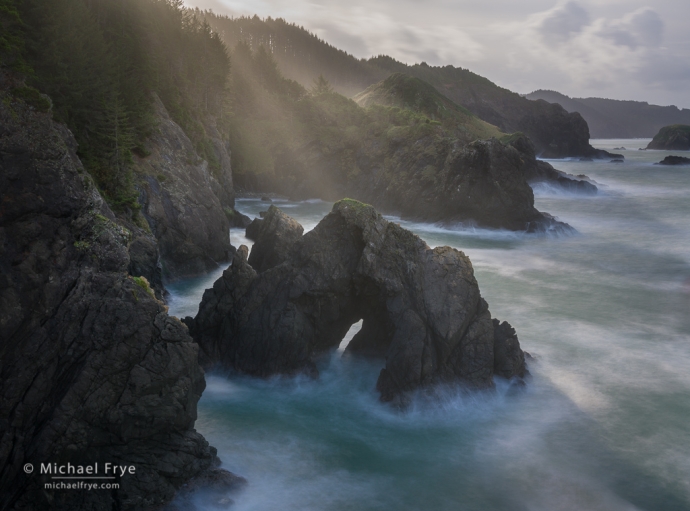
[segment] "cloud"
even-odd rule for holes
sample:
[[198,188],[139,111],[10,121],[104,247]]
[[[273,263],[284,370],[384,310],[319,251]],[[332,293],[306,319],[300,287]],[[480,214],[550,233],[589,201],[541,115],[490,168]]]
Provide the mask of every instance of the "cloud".
[[480,60],[483,56],[483,46],[460,27],[451,24],[439,23],[433,26],[418,25],[410,22],[403,22],[384,9],[376,9],[375,5],[364,7],[352,5],[346,7],[340,6],[323,6],[313,7],[310,14],[314,20],[308,25],[324,40],[359,57],[367,57],[380,54],[386,54],[407,63],[416,63],[423,61],[433,65],[457,64],[463,62],[472,62]]
[[534,73],[537,79],[532,78],[531,83],[541,82],[536,88],[555,88],[573,94],[572,90],[587,90],[588,94],[632,87],[645,88],[657,88],[665,80],[683,82],[685,74],[682,63],[687,60],[661,46],[664,41],[665,25],[659,14],[651,8],[645,8],[611,17],[594,16],[582,4],[572,1],[548,10],[536,13],[524,20],[503,25],[504,39],[508,38],[509,53],[508,66],[523,75],[523,83],[530,83],[523,74]]
[[641,46],[657,46],[663,41],[664,24],[659,15],[653,10],[649,8],[645,8],[629,14],[621,19],[606,24],[600,31],[601,36],[610,40],[617,45],[626,46],[634,50]]
[[568,40],[574,35],[581,32],[590,22],[590,16],[587,10],[576,2],[572,1],[545,13],[540,23],[538,29],[546,43],[561,43]]

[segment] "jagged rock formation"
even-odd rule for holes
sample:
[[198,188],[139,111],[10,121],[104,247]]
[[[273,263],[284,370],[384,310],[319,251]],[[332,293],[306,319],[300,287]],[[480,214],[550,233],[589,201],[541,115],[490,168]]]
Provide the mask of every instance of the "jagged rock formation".
[[672,150],[690,150],[690,125],[673,125],[664,127],[655,135],[653,139],[645,149]]
[[208,128],[221,165],[216,177],[210,170],[208,163],[200,158],[195,151],[192,143],[183,131],[170,117],[159,99],[154,97],[155,110],[158,118],[158,126],[146,144],[149,155],[143,158],[136,158],[136,167],[142,212],[158,242],[164,277],[171,280],[202,274],[217,267],[218,263],[229,260],[232,252],[229,237],[230,222],[225,211],[231,211],[234,204],[230,159],[219,136],[214,138],[212,128]]
[[352,324],[363,318],[363,327],[347,347],[348,352],[387,357],[377,383],[382,400],[403,403],[412,390],[444,382],[458,382],[473,388],[491,387],[495,373],[505,377],[523,377],[526,373],[523,354],[513,330],[505,323],[500,328],[493,323],[486,303],[481,296],[469,259],[462,252],[446,247],[431,249],[417,236],[384,219],[370,206],[348,199],[335,203],[332,211],[309,233],[301,236],[301,226],[273,206],[258,225],[257,242],[260,246],[261,261],[272,261],[257,272],[247,261],[247,248],[242,246],[234,256],[232,265],[204,295],[197,318],[184,318],[193,336],[199,343],[209,364],[216,363],[253,375],[266,376],[277,373],[318,372],[311,357],[316,354],[337,347]]
[[[165,306],[154,297],[145,280],[127,275],[132,263],[127,251],[133,235],[117,222],[74,153],[75,143],[68,130],[52,121],[50,114],[40,114],[1,91],[0,104],[0,388],[0,506],[1,510],[154,509],[170,500],[183,483],[218,464],[216,452],[194,428],[197,402],[205,386],[203,372],[198,363],[198,348],[179,319],[168,316]],[[43,489],[50,478],[39,473],[40,463],[84,465],[98,463],[102,474],[105,463],[136,466],[135,473],[118,477],[119,490],[70,491]],[[22,468],[29,462],[36,468],[30,476]]]
[[290,247],[303,235],[304,229],[298,222],[283,213],[276,206],[271,205],[264,217],[255,219],[247,228],[247,237],[255,241],[248,262],[256,271],[262,272],[282,263],[288,255]]

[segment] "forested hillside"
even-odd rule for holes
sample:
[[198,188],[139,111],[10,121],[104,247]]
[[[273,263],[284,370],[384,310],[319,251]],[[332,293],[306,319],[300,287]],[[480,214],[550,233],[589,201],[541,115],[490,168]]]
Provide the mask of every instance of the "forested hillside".
[[407,65],[385,55],[359,60],[343,51],[338,50],[301,27],[281,19],[220,16],[208,11],[195,10],[195,14],[204,18],[231,48],[241,40],[255,52],[262,46],[273,56],[284,75],[308,87],[315,78],[322,74],[332,85],[335,91],[350,97],[396,72],[413,76],[430,84],[449,99],[506,133],[522,131],[532,139],[539,154],[545,157],[587,156],[594,157],[611,157],[608,153],[595,150],[589,144],[589,133],[586,123],[579,114],[570,114],[560,106],[530,101],[516,93],[507,90],[468,70],[451,66],[430,66],[425,63]]
[[355,57],[327,43],[302,27],[279,18],[275,19],[271,18],[261,19],[257,16],[232,18],[198,10],[194,14],[204,18],[219,35],[229,48],[234,48],[238,42],[243,41],[254,51],[263,46],[274,58],[283,74],[307,87],[311,86],[312,80],[322,74],[332,85],[336,91],[350,97],[386,77],[388,72]]
[[345,191],[346,184],[358,174],[355,158],[365,141],[383,136],[388,130],[398,127],[405,133],[416,128],[441,133],[439,123],[429,124],[426,117],[411,111],[382,107],[366,110],[360,107],[353,101],[335,92],[326,79],[316,80],[308,90],[295,81],[284,77],[272,55],[262,45],[254,52],[246,42],[240,42],[232,50],[233,69],[230,82],[232,105],[231,140],[235,185],[244,190],[261,190],[312,197],[327,196],[336,198],[336,190]]
[[[364,108],[333,90],[331,84],[320,74],[308,90],[295,81],[284,77],[271,53],[261,46],[254,52],[247,42],[238,42],[232,52],[233,69],[230,82],[232,105],[230,137],[235,185],[243,190],[270,191],[301,197],[329,197],[335,199],[351,194],[373,176],[367,176],[371,166],[380,167],[391,186],[402,180],[404,161],[417,162],[434,153],[434,160],[454,144],[464,146],[475,140],[504,136],[497,128],[484,122],[439,94],[431,86],[413,78],[397,75],[396,83],[411,83],[412,87],[398,88],[388,86],[394,76],[372,88],[368,103],[363,101]],[[443,165],[440,161],[438,166],[430,165],[425,173],[430,182]],[[385,90],[386,102],[375,96]],[[442,117],[439,113],[441,109],[448,114]],[[409,96],[409,105],[403,100]],[[437,108],[432,112],[429,105]]]
[[23,72],[26,84],[15,87],[15,94],[34,101],[39,108],[50,109],[51,105],[45,97],[38,96],[37,90],[50,96],[54,119],[67,124],[79,143],[79,156],[112,206],[119,210],[137,207],[135,190],[132,185],[132,154],[145,155],[144,143],[154,126],[152,93],[158,94],[174,119],[194,141],[197,150],[213,167],[217,162],[206,136],[202,120],[205,116],[217,116],[226,111],[226,82],[230,64],[223,43],[204,21],[183,8],[182,0],[2,0],[3,28],[0,44],[4,50],[3,65]]
[[[470,147],[473,142],[517,131],[505,117],[516,113],[505,97],[516,98],[528,106],[534,104],[464,69],[405,65],[383,55],[364,62],[328,45],[305,30],[282,20],[250,18],[233,19],[183,8],[181,0],[23,0],[1,0],[17,10],[7,10],[7,55],[13,55],[15,67],[25,65],[26,85],[18,87],[14,94],[33,98],[73,131],[79,144],[79,155],[111,206],[127,215],[143,207],[138,226],[152,231],[158,239],[169,277],[196,271],[186,260],[176,266],[174,247],[190,241],[199,230],[195,208],[213,201],[214,217],[222,210],[232,219],[233,190],[280,193],[297,198],[337,199],[349,195],[391,211],[433,218],[484,218],[488,225],[508,226],[501,213],[489,218],[477,202],[482,194],[467,192],[473,203],[454,212],[442,206],[441,195],[454,178],[467,179],[467,187],[475,186],[476,162],[492,167],[492,158],[503,159],[500,167],[518,173],[507,180],[519,188],[525,217],[509,224],[516,229],[536,214],[524,173],[513,152],[495,145]],[[545,112],[531,111],[522,119],[528,135],[548,133],[548,150],[576,154],[588,148],[586,127],[569,131],[570,124],[584,121],[577,115],[569,116],[561,107],[545,104]],[[453,90],[471,94],[475,87],[485,95],[479,102],[506,113],[498,127],[451,100]],[[361,106],[337,92],[351,86],[352,90],[374,80],[377,84],[367,92]],[[211,188],[216,198],[200,199],[201,188]],[[185,234],[160,244],[171,231]],[[188,180],[191,174],[200,176],[196,187]],[[168,122],[168,113],[184,133]],[[529,149],[529,166],[534,162],[533,149]],[[195,147],[187,150],[186,136]],[[313,75],[307,83],[302,72]],[[220,258],[226,249],[217,247]],[[547,143],[538,136],[537,145]]]

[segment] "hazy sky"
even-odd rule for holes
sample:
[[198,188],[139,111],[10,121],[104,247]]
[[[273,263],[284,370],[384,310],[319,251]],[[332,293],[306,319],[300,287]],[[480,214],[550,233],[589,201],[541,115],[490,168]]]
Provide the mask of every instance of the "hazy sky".
[[497,0],[481,2],[474,0],[186,0],[188,5],[209,8],[220,14],[281,17],[305,27],[333,45],[359,57],[386,54],[406,63],[425,62],[434,65],[452,65],[470,69],[513,91],[524,93],[537,89],[553,89],[575,97],[591,96],[648,101],[652,103],[690,108],[690,0],[575,0],[565,1],[543,0]]

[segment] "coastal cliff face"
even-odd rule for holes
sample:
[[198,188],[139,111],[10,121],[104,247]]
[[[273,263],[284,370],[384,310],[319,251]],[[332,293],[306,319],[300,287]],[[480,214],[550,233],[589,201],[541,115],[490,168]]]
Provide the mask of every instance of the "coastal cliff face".
[[[534,193],[528,182],[533,176],[552,182],[552,176],[543,176],[543,171],[552,167],[547,163],[538,161],[532,153],[522,147],[507,146],[496,139],[476,141],[466,145],[456,139],[439,137],[434,131],[441,127],[429,129],[430,133],[412,138],[403,135],[396,139],[370,140],[356,150],[352,158],[358,172],[345,175],[343,171],[331,180],[318,179],[319,170],[315,170],[311,179],[303,178],[293,187],[286,190],[293,198],[324,197],[334,200],[346,196],[369,203],[381,210],[407,218],[432,222],[465,223],[487,227],[534,232],[571,232],[573,228],[534,208]],[[338,168],[333,153],[320,145],[305,149],[310,169]]]
[[[154,297],[146,281],[129,275],[131,232],[117,223],[76,156],[76,143],[67,129],[4,93],[0,105],[0,307],[0,434],[0,510],[153,509],[167,502],[184,482],[208,470],[218,462],[214,450],[194,428],[197,402],[205,386],[203,372],[197,361],[198,348],[179,319],[168,316],[166,307]],[[39,474],[40,463],[84,465],[98,463],[101,468],[107,463],[135,466],[135,473],[118,477],[118,490],[70,491],[45,489],[43,485],[51,479]],[[24,472],[26,462],[36,467],[32,475]]]
[[[381,168],[374,166],[368,179],[353,190],[355,197],[369,201],[386,210],[399,212],[402,216],[435,222],[464,222],[488,227],[535,232],[553,231],[568,232],[572,230],[568,225],[554,220],[550,215],[538,211],[534,206],[534,195],[526,177],[535,174],[540,162],[514,148],[503,144],[494,138],[486,141],[476,141],[464,147],[451,144],[436,146],[438,152],[427,151],[426,158],[408,159],[401,157],[393,177],[389,180],[380,180]],[[428,170],[431,163],[437,169],[433,173]],[[401,148],[396,157],[405,150]]]
[[469,260],[462,252],[446,247],[431,249],[417,236],[384,219],[371,207],[347,198],[335,204],[332,211],[309,233],[301,235],[301,226],[272,206],[257,228],[256,250],[262,254],[261,261],[272,261],[256,270],[248,264],[246,247],[241,247],[234,257],[232,265],[204,296],[197,317],[184,319],[204,353],[204,361],[258,376],[299,373],[318,374],[313,357],[337,346],[353,323],[363,319],[363,327],[346,349],[351,353],[386,358],[377,385],[382,400],[404,405],[412,391],[442,383],[459,383],[471,388],[492,387],[494,373],[509,378],[526,376],[524,356],[512,327],[492,320],[487,304],[482,298]]
[[158,242],[164,278],[171,280],[203,274],[217,267],[219,263],[230,260],[232,253],[229,237],[230,223],[224,210],[231,210],[234,205],[234,196],[229,154],[217,131],[210,126],[208,130],[219,164],[218,170],[214,174],[207,163],[198,156],[191,141],[180,127],[171,119],[162,103],[156,96],[154,102],[158,125],[145,145],[149,155],[143,158],[136,158],[137,186],[140,192],[139,202],[142,206],[142,212]]
[[586,176],[575,176],[556,169],[547,162],[536,159],[535,153],[536,149],[534,145],[530,139],[523,135],[513,136],[508,144],[521,153],[521,159],[527,163],[521,166],[521,170],[525,179],[530,185],[543,183],[560,188],[565,191],[588,195],[592,195],[598,193],[598,188],[587,180]]
[[646,102],[625,100],[616,100],[592,97],[586,98],[573,98],[552,90],[538,90],[524,96],[531,100],[542,99],[551,103],[558,103],[570,112],[579,112],[586,121],[589,127],[590,133],[593,138],[649,138],[654,136],[662,127],[674,124],[690,124],[690,109],[680,109],[674,105],[668,106],[653,105]]
[[[412,177],[401,192],[409,196],[397,200],[412,213],[427,215],[429,207],[416,200],[425,194],[430,205],[443,203],[442,211],[433,213],[433,220],[444,219],[444,212],[450,217],[471,218],[485,225],[519,229],[527,225],[534,226],[535,219],[540,218],[541,214],[530,210],[531,199],[522,181],[521,176],[530,184],[541,182],[570,191],[594,193],[598,190],[594,185],[553,169],[550,164],[537,160],[537,150],[532,140],[520,132],[509,135],[481,120],[466,109],[457,105],[441,94],[429,84],[419,79],[398,72],[353,97],[359,105],[365,107],[376,105],[400,108],[413,111],[441,124],[454,139],[452,155],[434,162],[435,167],[444,169],[433,177],[432,194],[437,196],[430,198],[428,191],[420,193],[420,188],[430,188],[429,156],[433,152],[427,151],[420,160],[425,167],[420,174],[427,178],[418,183]],[[554,148],[573,145],[571,153],[583,152],[589,141],[586,123],[555,108],[549,115],[532,117],[531,134],[538,130],[560,139],[554,143]],[[497,139],[521,153],[518,160],[514,154],[491,141],[482,144],[477,140]],[[562,123],[574,122],[580,126],[553,128],[557,118]],[[481,183],[482,175],[491,177],[491,183]],[[498,201],[505,203],[505,211],[500,211]],[[384,195],[391,190],[390,186],[379,193]],[[484,172],[477,172],[477,164],[484,168]],[[468,187],[468,181],[480,185]],[[565,136],[569,132],[581,134]],[[512,218],[506,211],[513,211]],[[443,194],[452,195],[442,199]]]

